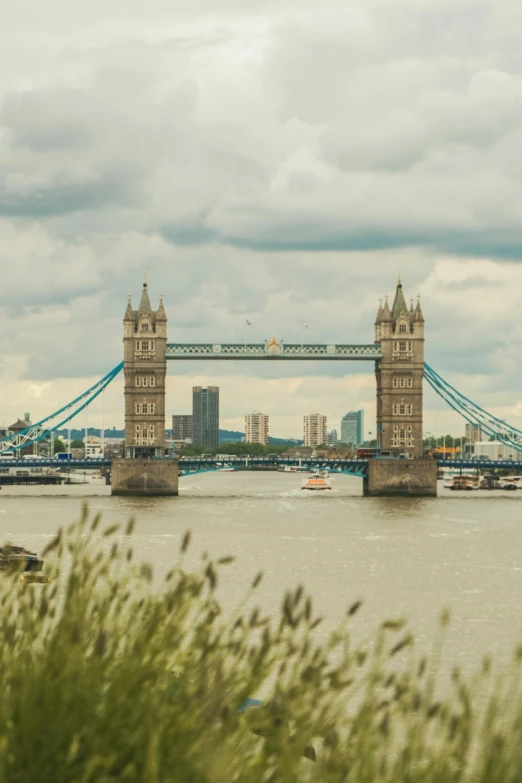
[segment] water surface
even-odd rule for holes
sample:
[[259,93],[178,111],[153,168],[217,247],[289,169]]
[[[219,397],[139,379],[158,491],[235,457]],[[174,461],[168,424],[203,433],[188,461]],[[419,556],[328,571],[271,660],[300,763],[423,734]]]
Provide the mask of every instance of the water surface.
[[223,574],[219,595],[227,611],[241,599],[258,570],[266,574],[257,599],[267,611],[278,612],[285,589],[302,583],[313,594],[316,610],[326,618],[326,629],[339,621],[348,606],[361,597],[365,607],[357,622],[357,633],[365,635],[385,617],[408,616],[421,646],[431,641],[441,608],[451,606],[453,619],[446,651],[446,663],[478,662],[487,649],[505,658],[519,637],[522,626],[522,491],[453,493],[439,485],[439,499],[363,499],[361,479],[335,476],[333,492],[309,493],[300,491],[300,476],[279,473],[205,474],[181,480],[181,497],[164,499],[138,499],[110,497],[110,489],[101,484],[55,487],[4,487],[0,494],[0,541],[10,540],[40,551],[59,528],[76,519],[85,497],[93,511],[102,511],[106,522],[125,521],[132,515],[137,519],[135,550],[140,557],[153,563],[159,574],[165,573],[177,558],[181,538],[188,528],[194,533],[188,561],[197,564],[205,550],[213,557],[234,554],[238,561]]

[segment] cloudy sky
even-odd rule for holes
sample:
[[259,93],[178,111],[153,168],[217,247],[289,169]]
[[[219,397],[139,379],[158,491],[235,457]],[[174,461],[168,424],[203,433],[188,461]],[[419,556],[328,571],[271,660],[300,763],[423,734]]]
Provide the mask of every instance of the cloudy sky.
[[[426,361],[475,400],[522,427],[522,264],[522,6],[513,0],[255,0],[75,0],[16,0],[0,10],[0,423],[7,424],[28,410],[34,421],[69,400],[121,360],[121,323],[128,290],[137,300],[145,266],[153,299],[164,293],[171,341],[243,340],[245,317],[252,321],[249,338],[262,341],[274,334],[289,342],[300,339],[300,321],[307,320],[309,341],[371,342],[378,297],[393,290],[401,268],[407,297],[420,293],[427,323]],[[240,428],[243,415],[256,408],[270,414],[274,436],[300,436],[303,414],[315,410],[328,414],[331,428],[348,409],[364,407],[369,431],[374,417],[374,378],[371,364],[285,366],[169,363],[169,413],[190,411],[191,385],[208,382],[221,385],[223,426]],[[117,383],[79,424],[123,425],[122,386]],[[462,426],[427,392],[425,430],[461,432]]]

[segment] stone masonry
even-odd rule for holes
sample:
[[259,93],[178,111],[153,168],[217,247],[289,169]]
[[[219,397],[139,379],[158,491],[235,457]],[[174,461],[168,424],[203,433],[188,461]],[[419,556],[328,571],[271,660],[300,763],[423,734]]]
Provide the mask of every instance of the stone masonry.
[[424,319],[419,301],[414,309],[413,300],[409,309],[406,303],[400,278],[391,311],[387,300],[379,308],[375,325],[375,339],[382,347],[383,359],[376,363],[377,397],[377,439],[382,452],[396,456],[402,455],[420,459],[423,455],[423,389],[424,367]]

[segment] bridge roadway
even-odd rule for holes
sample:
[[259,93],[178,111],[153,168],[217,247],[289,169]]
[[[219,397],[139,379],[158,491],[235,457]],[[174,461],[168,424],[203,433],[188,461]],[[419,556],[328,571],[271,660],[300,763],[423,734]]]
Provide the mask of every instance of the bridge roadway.
[[[364,478],[368,473],[368,462],[364,460],[317,457],[289,457],[275,456],[271,457],[231,457],[226,459],[214,457],[179,457],[179,476],[185,476],[214,471],[226,470],[231,468],[238,471],[254,468],[272,467],[299,466],[308,471],[326,469],[332,472],[358,476]],[[69,460],[51,459],[22,459],[16,460],[0,458],[0,471],[10,468],[20,469],[45,468],[84,470],[94,470],[104,467],[110,467],[113,461],[109,458],[95,457]],[[522,474],[522,460],[505,460],[501,461],[479,460],[437,460],[438,468],[486,470],[505,469]]]

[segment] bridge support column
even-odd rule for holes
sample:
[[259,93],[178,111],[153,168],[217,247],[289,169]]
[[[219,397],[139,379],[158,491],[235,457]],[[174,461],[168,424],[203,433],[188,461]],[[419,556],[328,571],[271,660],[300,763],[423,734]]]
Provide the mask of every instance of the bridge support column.
[[179,478],[178,463],[177,459],[117,459],[113,461],[111,479],[112,489],[111,494],[122,496],[177,496]]
[[373,459],[368,462],[368,477],[364,479],[363,494],[370,497],[385,496],[433,497],[437,497],[437,463],[431,459]]

